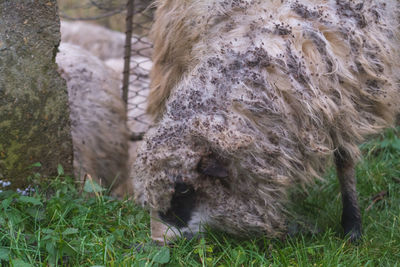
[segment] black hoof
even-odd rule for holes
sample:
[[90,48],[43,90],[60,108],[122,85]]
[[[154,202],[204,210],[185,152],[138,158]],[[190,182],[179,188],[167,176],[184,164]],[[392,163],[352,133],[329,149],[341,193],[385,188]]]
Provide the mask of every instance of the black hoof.
[[361,227],[356,227],[349,229],[345,229],[344,232],[345,235],[352,244],[359,244],[362,238],[362,232]]
[[347,195],[343,195],[343,206],[342,219],[341,221],[345,236],[347,236],[350,242],[355,244],[361,239],[362,235],[362,221],[360,211],[356,200],[351,200]]

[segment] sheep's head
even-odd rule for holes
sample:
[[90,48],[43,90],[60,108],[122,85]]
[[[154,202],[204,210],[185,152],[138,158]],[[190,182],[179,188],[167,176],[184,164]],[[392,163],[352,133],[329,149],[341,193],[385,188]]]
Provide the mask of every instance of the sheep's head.
[[202,229],[203,225],[209,222],[210,208],[213,204],[209,201],[215,201],[215,195],[221,195],[229,175],[228,168],[228,161],[217,157],[214,153],[208,151],[200,144],[186,144],[182,142],[176,147],[172,139],[161,142],[156,141],[161,135],[157,135],[147,140],[147,145],[143,146],[137,160],[134,186],[136,202],[152,210],[152,235],[153,239],[163,242],[165,234],[170,227],[170,236],[191,236]]
[[159,125],[148,132],[143,145],[139,150],[134,176],[135,200],[140,204],[150,209],[152,213],[152,238],[163,243],[165,237],[169,239],[179,235],[190,236],[200,231],[206,225],[232,233],[249,234],[256,232],[269,232],[269,236],[274,236],[283,224],[278,214],[280,207],[276,199],[282,199],[278,179],[274,181],[270,180],[263,185],[260,176],[265,177],[275,175],[270,167],[269,163],[258,157],[259,162],[255,162],[254,158],[259,148],[254,148],[254,137],[232,128],[240,126],[240,122],[234,123],[226,116],[206,116],[198,115],[182,122],[164,119]]

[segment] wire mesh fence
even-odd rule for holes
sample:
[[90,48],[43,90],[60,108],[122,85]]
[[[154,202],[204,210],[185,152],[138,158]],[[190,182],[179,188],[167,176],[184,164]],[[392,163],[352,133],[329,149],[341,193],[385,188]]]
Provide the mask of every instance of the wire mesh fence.
[[128,66],[126,61],[130,59],[129,80],[129,85],[127,106],[128,112],[128,124],[133,132],[136,133],[145,132],[149,126],[150,120],[146,114],[147,97],[149,93],[149,82],[150,84],[149,74],[152,64],[151,60],[152,44],[147,37],[150,30],[153,19],[153,11],[151,8],[152,1],[144,0],[127,0],[130,2],[133,15],[129,20],[129,4],[128,2],[127,27],[127,36],[129,36],[129,30],[132,30],[132,37],[130,43],[132,47],[130,51],[129,56],[125,56],[125,66]]
[[[92,50],[102,60],[120,74],[122,85],[124,68],[129,60],[129,80],[127,96],[128,126],[134,134],[139,134],[146,131],[150,125],[150,121],[145,112],[150,80],[149,75],[152,64],[151,58],[152,50],[152,43],[149,41],[148,36],[153,19],[153,14],[154,10],[151,5],[154,0],[59,0],[60,11],[60,15],[62,19],[67,21],[62,22],[62,34],[64,39],[67,33],[63,33],[63,27],[72,21],[81,21],[74,24],[77,28],[72,34],[76,34],[75,39],[69,36],[69,39],[88,50]],[[131,24],[132,34],[130,45],[131,45],[130,55],[124,58],[124,49],[126,49],[125,36],[121,31],[127,34],[126,29],[129,29],[126,21],[128,13],[127,9],[129,1],[133,4],[133,15]],[[114,31],[100,28],[92,25],[88,25],[87,21],[94,22],[107,28],[118,30]],[[69,32],[73,26],[68,24]],[[98,32],[97,38],[95,32]]]

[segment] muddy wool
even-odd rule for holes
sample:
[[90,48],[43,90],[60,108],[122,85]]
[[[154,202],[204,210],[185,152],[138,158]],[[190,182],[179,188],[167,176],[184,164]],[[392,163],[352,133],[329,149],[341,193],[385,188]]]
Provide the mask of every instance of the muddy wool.
[[264,233],[273,238],[285,232],[285,208],[288,188],[308,184],[322,175],[334,154],[346,155],[346,161],[356,162],[360,154],[357,145],[367,137],[393,124],[400,107],[399,1],[359,1],[332,0],[324,1],[283,1],[279,0],[261,1],[244,0],[208,1],[159,0],[152,33],[154,48],[151,88],[148,111],[154,118],[156,125],[150,129],[140,150],[135,165],[134,188],[136,201],[154,211],[165,222],[182,229],[197,231],[205,224],[236,234]]

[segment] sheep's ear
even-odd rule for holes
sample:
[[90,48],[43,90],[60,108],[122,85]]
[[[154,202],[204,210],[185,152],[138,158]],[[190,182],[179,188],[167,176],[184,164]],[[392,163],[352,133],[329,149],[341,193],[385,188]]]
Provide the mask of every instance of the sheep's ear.
[[203,158],[200,162],[198,167],[198,171],[202,174],[218,178],[224,178],[228,177],[228,171],[226,167],[221,163],[215,159],[213,158]]

